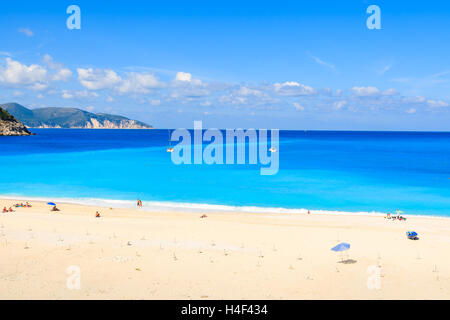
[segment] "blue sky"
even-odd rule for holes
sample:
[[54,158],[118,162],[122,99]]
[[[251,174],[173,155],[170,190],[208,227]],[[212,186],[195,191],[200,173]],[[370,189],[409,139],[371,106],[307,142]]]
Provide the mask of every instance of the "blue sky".
[[[116,113],[148,122],[158,127],[192,127],[194,120],[203,120],[205,127],[246,127],[292,129],[387,130],[447,130],[450,111],[450,3],[441,1],[218,1],[16,1],[1,4],[0,17],[0,102],[18,102],[29,107],[75,107],[95,112]],[[81,30],[70,30],[66,28],[67,8],[72,3],[81,8]],[[381,10],[381,30],[369,30],[366,25],[368,5],[377,4]]]

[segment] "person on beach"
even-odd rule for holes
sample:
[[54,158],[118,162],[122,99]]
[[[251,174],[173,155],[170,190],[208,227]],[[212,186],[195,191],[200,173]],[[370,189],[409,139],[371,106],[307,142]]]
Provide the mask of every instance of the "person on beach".
[[14,212],[12,208],[10,207],[8,211],[10,212]]
[[6,207],[3,208],[3,213],[7,213],[8,211]]
[[99,212],[97,210],[96,212],[95,218],[96,216],[96,218],[100,218],[101,216]]
[[139,199],[137,199],[137,205],[138,207],[142,207],[142,201]]
[[56,206],[52,206],[54,207],[50,210],[53,211],[60,211]]

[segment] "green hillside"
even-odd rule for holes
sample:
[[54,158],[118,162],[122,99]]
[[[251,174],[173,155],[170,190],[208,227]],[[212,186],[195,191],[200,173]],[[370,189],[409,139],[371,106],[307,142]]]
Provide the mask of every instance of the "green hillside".
[[131,128],[152,128],[151,126],[139,121],[131,120],[122,116],[106,114],[96,114],[75,108],[51,108],[29,109],[17,103],[7,103],[0,106],[6,110],[12,115],[28,127],[39,127],[82,128],[91,126],[98,123],[100,126],[104,125],[121,127],[128,126]]

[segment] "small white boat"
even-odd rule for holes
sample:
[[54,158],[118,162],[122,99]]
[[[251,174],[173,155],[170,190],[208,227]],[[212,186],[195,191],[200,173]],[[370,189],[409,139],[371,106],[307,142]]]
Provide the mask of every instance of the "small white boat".
[[275,147],[274,147],[272,147],[268,150],[273,153],[278,151],[277,150]]
[[174,152],[174,148],[172,147],[171,140],[170,129],[168,129],[169,139],[169,147],[167,148],[167,152],[170,153]]

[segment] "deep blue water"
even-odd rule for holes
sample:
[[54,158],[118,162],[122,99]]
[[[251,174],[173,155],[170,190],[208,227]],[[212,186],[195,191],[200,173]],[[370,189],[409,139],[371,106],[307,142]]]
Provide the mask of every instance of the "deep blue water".
[[384,212],[393,211],[398,208],[409,214],[450,216],[450,133],[392,132],[280,131],[279,172],[272,176],[261,176],[259,165],[175,165],[166,151],[168,140],[168,130],[78,130],[34,129],[36,136],[22,137],[0,137],[0,163],[2,170],[0,177],[0,195],[20,195],[49,198],[88,198],[134,200],[139,197],[146,203],[153,201],[223,205],[318,209],[344,211]]

